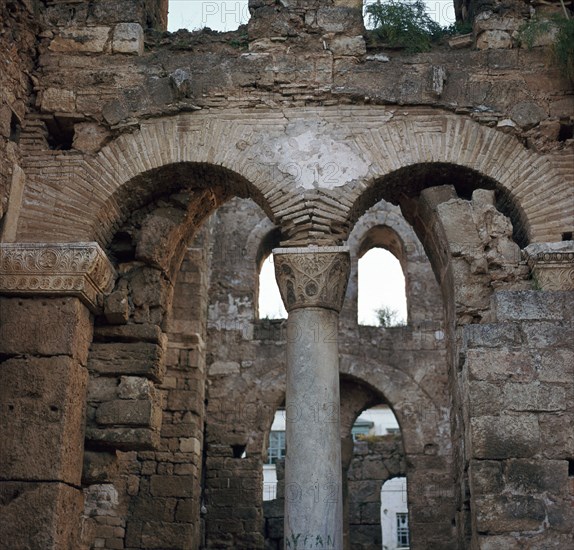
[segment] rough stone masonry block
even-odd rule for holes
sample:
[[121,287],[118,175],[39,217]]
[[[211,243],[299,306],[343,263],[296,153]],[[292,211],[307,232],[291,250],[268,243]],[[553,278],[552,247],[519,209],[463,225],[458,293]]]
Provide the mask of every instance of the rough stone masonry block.
[[94,426],[88,426],[86,430],[86,440],[90,441],[100,446],[110,449],[116,449],[124,451],[135,451],[158,450],[160,443],[160,435],[159,431],[148,428],[134,427],[114,427],[98,428]]
[[60,356],[48,358],[31,357],[10,359],[0,364],[0,479],[43,480],[62,481],[73,484],[80,484],[83,456],[86,393],[88,372],[70,357]]
[[0,482],[0,548],[56,550],[79,548],[80,517],[83,510],[83,499],[81,491],[61,483],[7,482]]
[[508,383],[504,386],[503,395],[503,400],[506,410],[519,411],[527,411],[531,410],[542,411],[553,411],[566,410],[567,406],[572,403],[572,390],[568,393],[566,387],[549,384],[542,384],[538,382],[532,383]]
[[513,291],[503,291],[495,293],[492,297],[493,310],[498,322],[507,321],[548,320],[567,320],[572,317],[574,309],[574,292]]
[[1,297],[0,302],[0,355],[69,355],[79,360],[82,364],[86,364],[88,351],[92,336],[91,314],[78,298],[41,298],[31,299]]
[[518,414],[520,415],[485,416],[471,419],[471,439],[470,446],[472,457],[482,459],[500,459],[516,457],[532,457],[541,450],[540,431],[537,415],[533,414]]
[[474,324],[463,326],[463,343],[466,348],[495,348],[517,346],[522,342],[518,325],[513,323],[495,323],[491,324]]
[[76,110],[75,95],[74,91],[52,87],[47,89],[42,93],[41,108],[42,111],[53,112],[73,112]]
[[477,529],[481,532],[504,533],[515,531],[534,531],[540,529],[546,516],[544,504],[542,500],[529,495],[515,495],[509,496],[493,495],[476,499],[475,509]]
[[565,460],[547,460],[513,459],[506,462],[505,475],[505,490],[525,494],[540,494],[546,492],[554,496],[568,497],[568,462]]
[[176,497],[180,498],[191,497],[193,496],[194,481],[194,476],[153,475],[155,476],[151,476],[150,485],[151,494],[156,497]]
[[470,380],[479,380],[495,382],[502,382],[506,381],[519,382],[531,382],[536,376],[536,372],[532,355],[527,351],[516,351],[492,349],[472,349],[467,352],[466,357],[465,366],[468,370]]
[[102,374],[112,374],[145,376],[157,382],[161,382],[165,373],[164,348],[156,344],[140,342],[142,343],[92,343],[88,360],[88,367],[90,371]]
[[98,408],[96,412],[96,421],[99,425],[106,426],[130,426],[149,427],[155,430],[159,430],[161,423],[161,410],[158,400],[153,400],[149,398],[145,400],[135,400],[121,399],[102,403]]
[[93,27],[71,28],[61,30],[59,35],[54,38],[50,44],[49,49],[54,52],[69,53],[102,53],[108,49],[108,44],[111,28],[103,26],[97,26]]
[[139,23],[120,23],[115,26],[113,36],[112,49],[113,53],[121,53],[137,55],[142,55],[144,50],[144,35],[142,27]]

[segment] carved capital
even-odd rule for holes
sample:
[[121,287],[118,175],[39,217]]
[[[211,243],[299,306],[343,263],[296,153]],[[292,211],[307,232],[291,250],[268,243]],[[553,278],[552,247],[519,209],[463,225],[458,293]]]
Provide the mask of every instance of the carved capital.
[[315,248],[278,248],[273,251],[276,277],[285,306],[288,312],[298,308],[309,307],[319,307],[337,311],[341,310],[350,272],[350,259],[348,247],[333,247]]
[[0,244],[0,294],[9,295],[29,295],[34,294],[52,296],[77,296],[93,311],[99,310],[103,294],[109,293],[113,287],[116,273],[105,253],[96,242],[86,243],[28,243]]
[[523,253],[528,265],[532,271],[533,277],[542,291],[570,291],[574,290],[574,243],[571,241],[564,242],[550,243],[537,243],[530,245],[523,250]]

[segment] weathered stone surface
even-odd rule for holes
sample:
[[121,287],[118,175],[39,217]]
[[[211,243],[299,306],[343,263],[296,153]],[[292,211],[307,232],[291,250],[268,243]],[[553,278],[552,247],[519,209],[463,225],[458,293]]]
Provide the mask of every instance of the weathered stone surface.
[[472,452],[474,457],[484,459],[494,459],[532,457],[538,452],[541,444],[541,432],[536,414],[524,413],[519,415],[485,416],[471,419],[471,425],[470,432],[472,440]]
[[336,37],[329,41],[329,48],[333,53],[334,55],[351,56],[356,56],[366,54],[366,47],[364,38],[361,36],[356,37]]
[[136,55],[142,55],[144,50],[144,35],[142,27],[139,23],[120,23],[115,26],[113,33],[112,46],[112,52]]
[[151,476],[150,483],[150,488],[152,495],[159,497],[192,497],[193,478],[189,476],[157,476]]
[[545,517],[544,503],[542,499],[537,499],[531,496],[515,496],[511,497],[501,496],[486,497],[479,500],[481,510],[477,515],[477,528],[481,531],[488,531],[492,533],[504,533],[510,530],[515,531],[533,531],[539,529]]
[[537,320],[568,320],[571,312],[574,308],[574,298],[572,293],[566,292],[553,292],[549,293],[538,291],[517,291],[515,292],[498,292],[493,295],[493,306],[497,321],[501,322],[510,321]]
[[147,428],[129,427],[108,427],[104,429],[88,426],[86,429],[86,439],[100,446],[125,451],[139,451],[154,450],[159,447],[160,435],[158,431]]
[[97,409],[96,414],[96,421],[99,425],[128,426],[149,426],[154,429],[158,429],[161,422],[161,411],[158,403],[150,400],[121,399],[102,403]]
[[75,93],[70,90],[55,88],[48,88],[42,92],[41,109],[48,112],[63,112],[67,113],[76,111],[75,97]]
[[99,326],[94,328],[94,340],[99,342],[104,341],[110,341],[134,343],[141,342],[148,342],[162,345],[160,346],[165,347],[167,340],[164,334],[159,326],[150,324],[131,324],[127,325],[107,326]]
[[0,480],[53,480],[78,485],[81,477],[86,391],[88,372],[74,360],[65,356],[47,358],[27,357],[10,359],[0,364],[0,397],[3,413],[0,417],[0,432],[2,440],[0,447]]
[[78,548],[80,543],[77,527],[83,507],[82,491],[63,483],[45,483],[0,481],[0,533],[2,533],[2,543],[12,548],[38,548],[47,549],[68,548]]
[[101,149],[101,148],[110,137],[109,132],[102,126],[92,123],[78,123],[74,125],[74,137],[72,147],[77,150],[87,153],[95,153]]
[[84,462],[82,474],[82,485],[89,485],[100,484],[107,482],[112,482],[119,470],[119,464],[115,452],[104,452],[84,451]]
[[144,376],[156,381],[161,381],[165,371],[164,352],[161,346],[150,343],[93,343],[90,349],[88,364],[89,371],[104,374],[137,375]]
[[527,351],[519,351],[488,349],[472,349],[467,352],[465,365],[468,369],[471,379],[481,380],[526,382],[531,381],[535,378],[536,374],[535,366],[532,355]]
[[510,34],[503,30],[487,30],[479,34],[476,43],[476,47],[481,50],[488,49],[507,49],[512,47],[512,39]]
[[85,364],[89,345],[92,338],[91,316],[87,308],[77,298],[53,298],[49,299],[13,298],[0,297],[0,353],[4,355],[21,355],[25,354],[46,356],[59,355],[68,355],[78,359],[81,363]]
[[60,29],[60,33],[51,41],[49,48],[51,51],[61,53],[102,53],[109,49],[109,42],[111,30],[110,27],[100,26],[93,27]]
[[212,376],[217,376],[235,374],[239,374],[240,370],[240,364],[235,362],[230,361],[226,362],[219,361],[212,363],[209,367],[209,374]]
[[523,128],[528,129],[540,123],[547,116],[545,111],[538,105],[532,102],[519,102],[511,109],[510,114],[512,119]]

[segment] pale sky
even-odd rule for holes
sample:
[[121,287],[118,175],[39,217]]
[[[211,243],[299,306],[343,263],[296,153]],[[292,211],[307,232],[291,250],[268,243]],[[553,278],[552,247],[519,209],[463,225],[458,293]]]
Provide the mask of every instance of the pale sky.
[[[247,22],[249,18],[249,12],[247,6],[247,0],[169,0],[168,30],[172,32],[182,28],[194,30],[206,27],[219,31],[235,30],[239,25]],[[426,0],[429,16],[443,25],[448,25],[455,22],[453,0]]]
[[[406,310],[405,283],[401,266],[397,259],[388,251],[380,248],[373,248],[359,260],[358,279],[358,316],[360,324],[371,325],[378,325],[375,310],[383,306],[387,306],[399,312],[397,320],[406,321],[407,314]],[[272,254],[263,263],[260,275],[259,306],[259,318],[286,318],[287,314],[283,306],[275,278]]]

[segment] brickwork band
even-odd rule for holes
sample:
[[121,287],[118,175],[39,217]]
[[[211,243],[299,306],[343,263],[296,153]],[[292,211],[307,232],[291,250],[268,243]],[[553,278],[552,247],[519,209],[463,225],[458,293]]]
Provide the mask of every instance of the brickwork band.
[[343,511],[340,429],[340,401],[338,345],[338,319],[346,289],[350,268],[350,258],[347,247],[326,247],[314,249],[274,249],[276,276],[286,308],[289,312],[287,334],[286,440],[284,548],[323,548],[333,550],[341,550],[343,546]]

